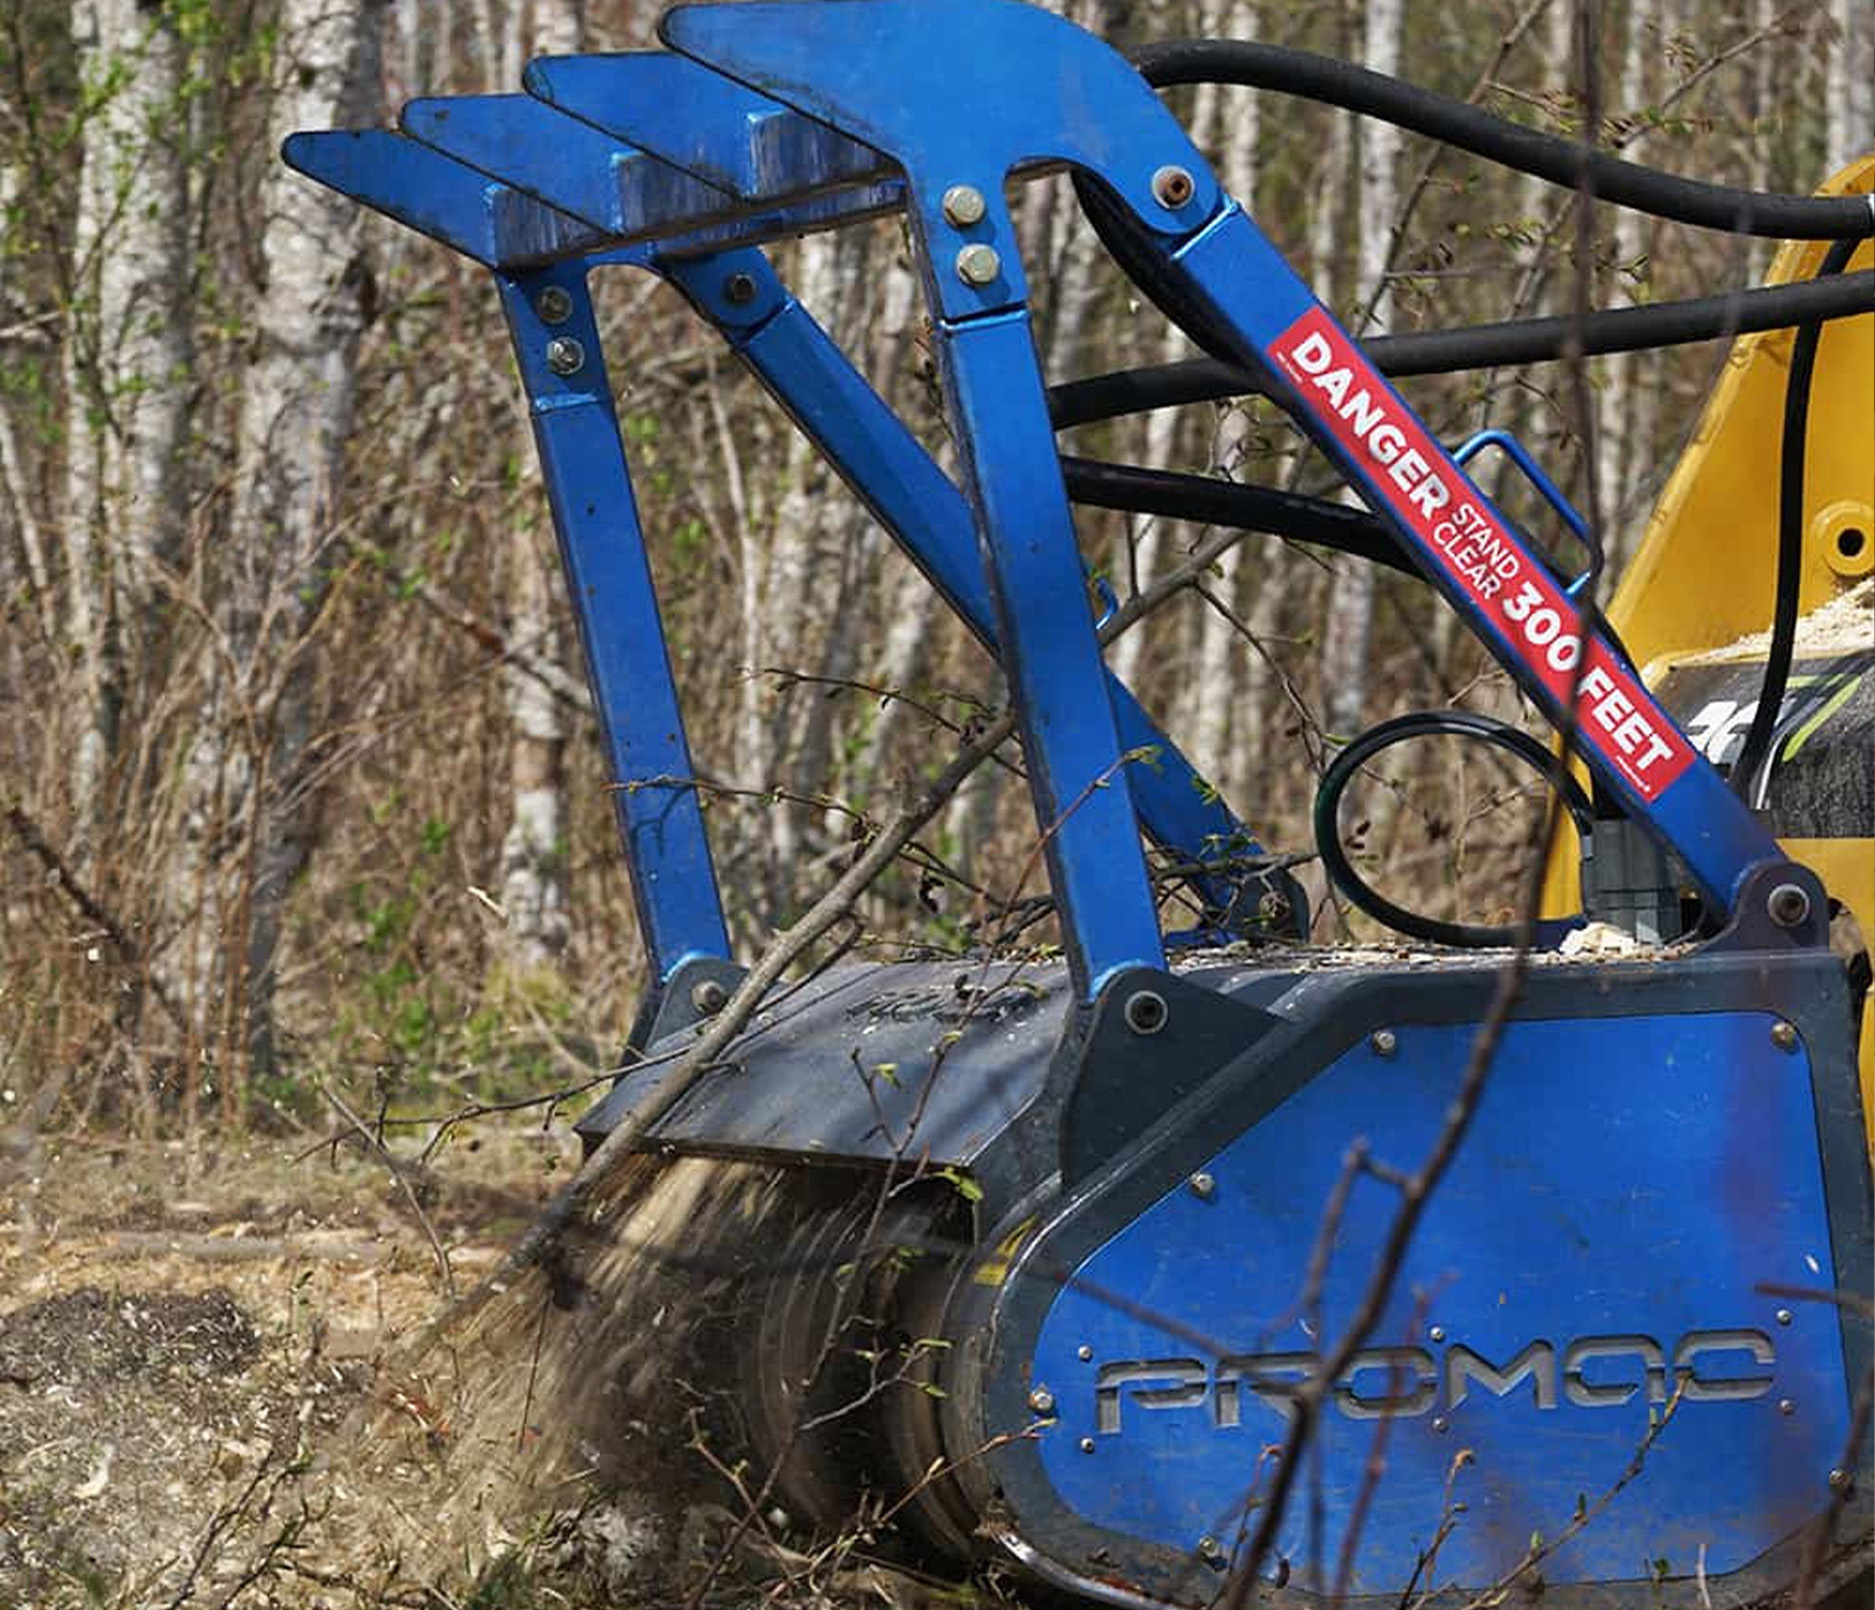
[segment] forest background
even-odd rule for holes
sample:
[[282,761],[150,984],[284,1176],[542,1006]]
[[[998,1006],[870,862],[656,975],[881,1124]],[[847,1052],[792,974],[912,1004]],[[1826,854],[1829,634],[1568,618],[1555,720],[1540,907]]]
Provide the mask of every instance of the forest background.
[[[0,1099],[0,1123],[180,1134],[313,1118],[324,1085],[378,1110],[440,1090],[491,1099],[588,1081],[613,1063],[643,976],[608,788],[504,328],[482,272],[286,172],[275,153],[293,128],[380,125],[411,95],[512,89],[534,53],[651,45],[657,6],[629,0],[0,0]],[[855,836],[931,775],[1001,696],[995,669],[717,341],[656,283],[623,270],[597,282],[608,355],[733,927],[746,954],[791,920],[851,857]],[[1577,261],[1573,196],[1318,105],[1236,90],[1199,90],[1175,104],[1234,192],[1346,322],[1369,334],[1566,311],[1581,273],[1602,307],[1708,293],[1757,282],[1769,249],[1597,209],[1591,261]],[[1243,815],[1280,849],[1307,848],[1309,795],[1337,740],[1395,711],[1454,703],[1514,716],[1519,704],[1440,603],[1408,579],[1255,536],[1108,655]],[[1597,8],[1603,146],[1701,179],[1806,193],[1875,139],[1875,10],[1864,0],[1630,0]],[[1070,0],[1069,14],[1119,45],[1192,33],[1262,38],[1357,60],[1549,131],[1582,133],[1568,0]],[[1515,428],[1571,496],[1598,507],[1617,574],[1725,356],[1715,344],[1591,361],[1599,444],[1585,451],[1560,364],[1404,383],[1448,442],[1489,424]],[[1532,842],[1533,802],[1487,766],[1429,742],[1360,812],[1359,849],[1397,899],[1470,918],[1504,912]],[[940,947],[968,944],[973,917],[1011,902],[1036,840],[1026,791],[1007,768],[983,767],[925,839],[926,860],[877,884],[860,913],[871,932]],[[1026,188],[1020,216],[1051,380],[1191,353],[1102,258],[1064,183]],[[784,247],[783,276],[929,440],[941,439],[914,280],[895,224]],[[1322,491],[1325,477],[1265,407],[1239,403],[1161,412],[1064,437],[1082,453]],[[1125,596],[1178,564],[1197,528],[1082,510],[1083,550]],[[1316,935],[1341,932],[1345,914],[1324,902]]]

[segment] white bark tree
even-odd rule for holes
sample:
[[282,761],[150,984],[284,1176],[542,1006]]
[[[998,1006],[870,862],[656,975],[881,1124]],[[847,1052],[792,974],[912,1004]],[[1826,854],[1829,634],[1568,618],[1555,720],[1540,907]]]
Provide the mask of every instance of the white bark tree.
[[1827,75],[1827,168],[1832,172],[1875,149],[1875,10],[1867,0],[1831,0],[1830,15],[1834,34]]

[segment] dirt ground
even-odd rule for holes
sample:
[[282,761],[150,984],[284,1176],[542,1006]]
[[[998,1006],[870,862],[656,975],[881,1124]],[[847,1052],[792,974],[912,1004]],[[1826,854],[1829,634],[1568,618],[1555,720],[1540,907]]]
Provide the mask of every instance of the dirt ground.
[[[570,1136],[483,1129],[445,1153],[442,1176],[421,1191],[422,1217],[379,1160],[268,1142],[190,1158],[180,1148],[43,1139],[0,1162],[0,1607],[239,1605],[497,1607],[676,1604],[718,1557],[733,1520],[672,1428],[607,1420],[620,1379],[655,1368],[667,1306],[653,1285],[630,1303],[559,1304],[544,1277],[529,1277],[483,1306],[472,1324],[416,1356],[412,1347],[444,1303],[443,1256],[457,1290],[482,1282],[577,1160]],[[915,1606],[994,1602],[870,1567],[838,1547],[810,1555],[747,1541],[712,1580],[708,1602]],[[634,1246],[738,1201],[722,1178],[677,1167],[651,1197],[620,1206],[620,1231],[581,1273],[586,1286],[622,1280]]]

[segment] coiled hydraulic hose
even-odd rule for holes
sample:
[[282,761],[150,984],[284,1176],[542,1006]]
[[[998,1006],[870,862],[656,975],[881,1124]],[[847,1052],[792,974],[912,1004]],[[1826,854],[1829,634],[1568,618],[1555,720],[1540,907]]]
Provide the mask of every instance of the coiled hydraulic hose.
[[[1466,948],[1501,948],[1515,943],[1515,932],[1509,927],[1449,922],[1402,908],[1378,893],[1355,870],[1340,837],[1339,812],[1343,793],[1363,765],[1387,747],[1426,736],[1446,735],[1486,742],[1526,762],[1553,783],[1557,772],[1556,758],[1546,746],[1527,733],[1494,718],[1458,709],[1406,714],[1370,728],[1340,752],[1324,773],[1313,802],[1313,828],[1324,869],[1337,889],[1362,911],[1397,931],[1426,942]],[[1594,811],[1590,798],[1573,776],[1562,773],[1563,802],[1585,843],[1593,828]]]

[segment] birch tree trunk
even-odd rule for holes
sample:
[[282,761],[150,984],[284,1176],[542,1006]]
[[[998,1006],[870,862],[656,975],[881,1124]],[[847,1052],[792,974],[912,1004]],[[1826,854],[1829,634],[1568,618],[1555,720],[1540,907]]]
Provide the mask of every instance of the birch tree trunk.
[[[256,347],[243,398],[234,524],[237,573],[229,581],[229,639],[241,666],[238,711],[256,736],[244,754],[233,750],[226,722],[209,737],[228,748],[224,797],[237,802],[242,832],[239,914],[223,931],[242,953],[228,959],[227,1022],[234,1036],[234,1063],[223,1082],[226,1103],[241,1097],[243,1065],[267,1068],[275,1058],[274,988],[289,889],[308,859],[315,820],[305,761],[316,723],[311,634],[325,593],[321,559],[332,535],[332,513],[352,421],[357,348],[370,292],[361,209],[347,199],[304,181],[276,162],[263,179],[261,254],[265,280],[253,317]],[[269,126],[273,145],[298,128],[371,126],[378,116],[383,0],[283,0],[280,37],[281,78]]]
[[183,46],[167,13],[134,0],[76,0],[72,24],[81,80],[99,100],[82,134],[73,220],[74,316],[68,336],[67,566],[69,622],[84,661],[86,721],[76,752],[73,785],[80,821],[95,820],[126,695],[127,669],[153,633],[157,562],[172,562],[180,550],[187,491],[181,456],[186,439],[190,361],[188,176],[182,134]]
[[[511,663],[505,670],[504,689],[512,730],[510,749],[510,823],[501,848],[501,887],[509,961],[524,974],[553,965],[563,954],[570,935],[565,851],[566,825],[565,777],[566,719],[563,707],[541,681]],[[557,547],[529,520],[508,546],[507,640],[524,645],[529,656],[558,666],[564,664],[565,649],[553,606],[560,579]],[[583,45],[583,7],[579,0],[534,0],[525,53],[518,42],[508,54],[514,56],[577,52]],[[516,444],[522,462],[534,463],[531,442]],[[518,41],[523,33],[518,15],[512,31]]]
[[[1367,699],[1368,669],[1377,570],[1371,565],[1345,561],[1338,563],[1329,590],[1321,653],[1325,720],[1332,734],[1348,736],[1359,727]],[[1390,298],[1387,275],[1392,224],[1398,210],[1397,171],[1402,136],[1396,125],[1365,119],[1360,130],[1360,242],[1354,299],[1356,335],[1387,328]],[[1403,0],[1367,0],[1362,60],[1371,71],[1392,77],[1399,72],[1404,16]]]
[[1875,149],[1875,18],[1868,0],[1831,0],[1830,14],[1835,36],[1829,59],[1827,86],[1827,167],[1831,173]]

